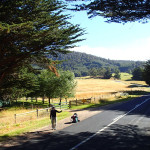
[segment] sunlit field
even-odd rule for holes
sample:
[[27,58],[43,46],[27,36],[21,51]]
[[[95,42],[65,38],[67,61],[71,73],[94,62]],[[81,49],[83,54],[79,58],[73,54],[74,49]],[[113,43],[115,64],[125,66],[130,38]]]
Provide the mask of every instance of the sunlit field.
[[131,79],[131,75],[123,73],[122,76],[123,80],[106,79],[102,79],[86,78],[80,78],[76,79],[77,83],[76,92],[76,96],[77,98],[88,97],[92,97],[105,94],[109,94],[115,92],[124,91],[141,90],[147,90],[147,86],[145,82],[143,81],[133,81],[129,79]]
[[[150,88],[146,85],[144,81],[133,81],[131,80],[131,76],[127,74],[122,74],[122,77],[121,75],[122,80],[106,79],[96,79],[88,77],[80,78],[76,78],[77,84],[76,90],[75,97],[68,99],[68,101],[77,99],[88,98],[92,97],[92,98],[119,92],[140,90],[138,91],[148,91]],[[26,108],[22,104],[27,102],[24,98],[24,103],[23,101],[19,101],[21,105],[21,107],[16,106],[0,112],[0,135],[4,135],[6,134],[10,135],[14,135],[16,134],[15,130],[17,129],[17,133],[19,128],[20,132],[21,133],[27,131],[28,131],[35,128],[35,125],[39,127],[50,124],[49,115],[49,113],[41,112],[40,111],[40,116],[47,115],[45,116],[46,118],[45,119],[41,117],[37,120],[36,113],[37,112],[33,112],[32,115],[18,116],[17,119],[17,124],[15,124],[14,114],[18,114],[35,110],[38,108],[44,107],[48,107],[48,100],[45,100],[45,104],[43,106],[42,102],[42,98],[38,98],[38,104],[42,105],[41,106],[37,105],[37,102],[35,106],[35,99],[34,102],[34,107],[30,107]],[[69,115],[66,111],[62,112],[64,117]],[[50,101],[53,102],[59,102],[59,99],[54,99]],[[39,125],[38,120],[40,119],[40,123]],[[32,100],[28,100],[29,103]],[[32,105],[33,106],[33,103],[31,103]],[[23,128],[28,127],[25,129]],[[65,101],[65,99],[62,100]]]

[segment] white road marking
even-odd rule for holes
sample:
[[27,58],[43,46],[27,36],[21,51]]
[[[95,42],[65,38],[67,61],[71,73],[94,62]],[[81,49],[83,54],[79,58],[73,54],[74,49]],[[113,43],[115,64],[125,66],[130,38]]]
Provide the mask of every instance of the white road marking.
[[89,137],[78,144],[70,149],[71,150],[75,150],[76,149],[81,145],[85,143],[91,139],[98,134],[99,134],[106,129],[115,123],[122,118],[127,115],[134,110],[139,107],[143,104],[149,100],[150,100],[150,98],[147,99],[141,103],[136,105],[135,107],[123,115],[121,115],[117,117],[114,119],[113,118],[113,122],[112,122],[103,128],[98,131],[94,134],[90,136]]
[[113,121],[117,120],[123,117],[123,115],[121,115],[113,119]]

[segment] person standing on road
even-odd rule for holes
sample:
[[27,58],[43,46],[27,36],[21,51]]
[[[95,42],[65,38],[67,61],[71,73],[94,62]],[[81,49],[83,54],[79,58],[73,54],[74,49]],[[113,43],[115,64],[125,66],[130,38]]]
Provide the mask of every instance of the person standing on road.
[[60,111],[56,110],[54,106],[53,106],[50,112],[50,117],[52,126],[52,130],[56,130],[56,114],[57,112],[60,113],[62,112],[62,110]]

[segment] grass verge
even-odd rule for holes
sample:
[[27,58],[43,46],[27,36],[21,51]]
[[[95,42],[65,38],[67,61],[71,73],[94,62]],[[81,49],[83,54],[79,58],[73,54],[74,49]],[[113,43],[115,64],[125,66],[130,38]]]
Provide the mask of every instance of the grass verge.
[[[42,118],[34,120],[28,121],[20,124],[16,124],[12,125],[14,126],[14,129],[7,132],[8,133],[4,132],[6,133],[0,135],[0,141],[3,141],[14,136],[20,135],[26,132],[29,132],[39,128],[43,128],[42,127],[50,125],[51,121],[50,123],[50,119],[49,117],[46,117]],[[70,114],[70,113],[66,111],[63,112],[59,114],[57,114],[57,117],[58,121],[63,119],[71,115]]]
[[82,105],[77,106],[73,106],[72,105],[71,110],[81,109],[85,109],[97,107],[104,106],[109,104],[113,104],[118,102],[122,102],[126,101],[131,100],[134,98],[139,97],[139,95],[131,95],[133,96],[119,98],[114,100],[105,100],[99,101],[99,103],[94,104],[94,103]]
[[[2,141],[7,140],[7,139],[12,137],[15,136],[23,134],[23,133],[32,131],[36,129],[42,128],[42,127],[50,125],[50,121],[49,117],[43,117],[45,118],[41,118],[34,120],[27,121],[19,124],[14,124],[13,126],[13,130],[10,130],[9,128],[4,131],[6,132],[3,132],[0,136],[0,141]],[[142,95],[138,95],[134,94],[136,95],[131,95],[127,97],[117,98],[119,99],[103,100],[99,100],[99,103],[95,104],[91,103],[91,104],[75,106],[72,107],[71,110],[82,109],[84,109],[98,107],[119,102],[123,102],[125,101],[132,100],[132,99],[140,96]],[[70,113],[66,111],[63,112],[57,115],[58,121],[65,118],[70,116]]]

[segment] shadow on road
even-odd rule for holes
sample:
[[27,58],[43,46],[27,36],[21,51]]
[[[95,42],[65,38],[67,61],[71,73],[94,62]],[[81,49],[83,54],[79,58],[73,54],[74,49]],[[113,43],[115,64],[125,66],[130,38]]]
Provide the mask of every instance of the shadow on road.
[[[114,124],[104,131],[98,134],[88,141],[76,149],[81,150],[101,150],[99,149],[106,150],[131,150],[129,149],[136,150],[149,150],[150,148],[150,128],[139,129],[137,126],[133,125],[122,125]],[[24,141],[26,136],[21,136],[17,137],[20,144],[21,145],[17,146],[6,148],[6,150],[27,150],[25,149],[32,150],[68,150],[84,140],[85,139],[94,134],[94,133],[87,132],[83,132],[76,134],[70,132],[68,133],[61,131],[57,131],[59,132],[49,133],[44,132],[34,133],[29,133],[32,135],[28,136],[31,138],[26,142],[22,142]],[[1,150],[5,149],[2,145]]]
[[[98,150],[102,147],[102,150],[122,150],[120,149],[127,150],[131,149],[138,150],[150,150],[150,128],[138,128],[138,126],[132,125],[128,125],[130,124],[124,125],[115,124],[110,126],[107,130],[98,134],[93,138],[77,149],[87,150],[85,149],[92,150]],[[18,146],[10,147],[6,148],[5,146],[1,145],[0,148],[2,150],[27,150],[25,149],[32,150],[67,150],[79,143],[90,136],[94,134],[95,133],[87,132],[81,132],[77,134],[70,132],[56,131],[52,133],[48,132],[48,130],[44,131],[28,133],[27,133],[21,136],[14,137],[12,140],[9,140],[10,144],[13,141],[16,146],[15,142],[19,143],[19,145]],[[150,98],[150,96],[143,96],[145,97],[140,97],[130,101],[124,103],[120,103],[102,107],[90,109],[90,111],[100,110],[108,111],[106,110],[112,111],[116,111],[125,113],[134,108],[138,103],[142,103],[146,99]],[[150,117],[150,106],[150,102],[147,102],[142,105],[145,109],[140,109],[140,107],[137,108],[132,112],[127,115],[140,115],[144,117]],[[65,123],[69,123],[71,122],[67,122]]]

